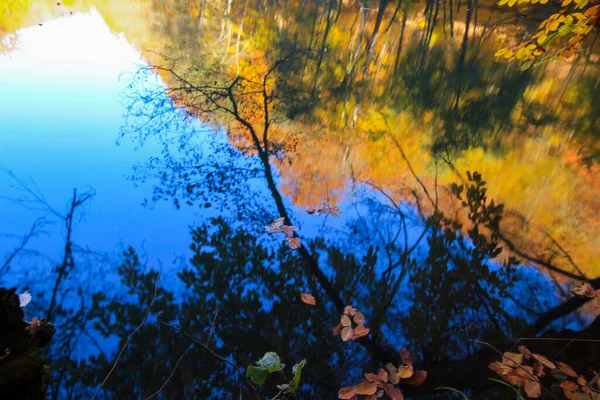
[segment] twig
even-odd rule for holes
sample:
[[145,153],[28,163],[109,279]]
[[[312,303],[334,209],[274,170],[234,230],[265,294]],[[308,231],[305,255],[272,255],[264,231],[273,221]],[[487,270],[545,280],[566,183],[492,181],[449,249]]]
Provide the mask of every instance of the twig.
[[184,352],[179,358],[176,363],[167,379],[159,389],[154,393],[145,399],[148,400],[154,397],[160,393],[168,383],[171,379],[175,372],[178,367],[179,364],[186,354],[187,352],[187,348]]
[[214,330],[215,323],[219,312],[219,309],[217,309],[217,310],[214,317],[212,322],[211,327],[208,338],[206,342],[207,347],[208,346],[212,335]]
[[141,322],[137,327],[128,337],[126,341],[122,347],[109,372],[100,385],[97,390],[93,398],[96,399],[100,392],[103,386],[107,381],[110,376],[115,369],[117,364],[128,345],[131,340],[136,333],[141,329],[151,312],[153,306],[158,294],[158,283],[161,273],[159,272],[156,278],[154,288],[154,294],[150,303],[148,307],[145,315]]
[[561,338],[535,338],[527,337],[525,338],[519,338],[518,341],[524,340],[528,340],[549,341],[561,341],[580,342],[587,342],[600,343],[600,340],[596,339],[591,339]]

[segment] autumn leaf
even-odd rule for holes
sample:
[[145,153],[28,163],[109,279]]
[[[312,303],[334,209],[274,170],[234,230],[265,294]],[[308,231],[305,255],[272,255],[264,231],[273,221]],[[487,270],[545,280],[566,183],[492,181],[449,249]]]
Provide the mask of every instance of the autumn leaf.
[[583,376],[579,376],[577,379],[577,383],[581,386],[586,386],[587,384],[587,383],[584,377]]
[[358,385],[358,386],[356,390],[356,393],[360,395],[370,395],[374,394],[377,390],[377,383],[368,381],[365,381]]
[[529,360],[531,357],[531,352],[524,346],[518,346],[519,352],[524,356],[526,360]]
[[337,326],[333,328],[333,334],[336,335],[336,336],[341,334],[342,329],[342,325],[340,324],[337,325]]
[[412,365],[413,361],[412,362],[412,357],[410,353],[407,349],[406,347],[403,347],[400,352],[400,357],[402,361],[403,362],[408,365]]
[[344,310],[344,314],[350,316],[354,316],[356,314],[357,310],[351,306],[349,305],[347,305]]
[[496,361],[488,365],[488,368],[499,375],[504,375],[510,373],[512,370],[512,368],[498,361]]
[[351,322],[350,318],[346,315],[345,314],[341,316],[341,323],[344,327],[348,327],[351,326]]
[[389,372],[389,379],[393,384],[397,384],[399,382],[398,371],[394,365],[390,363],[389,363],[385,365],[386,370]]
[[327,214],[335,217],[339,217],[340,214],[341,216],[341,210],[336,206],[332,205],[328,202],[324,201],[322,201],[319,206],[316,210],[309,210],[309,213],[313,214],[315,211],[317,215]]
[[385,385],[384,389],[386,393],[391,400],[403,400],[404,398],[402,392],[397,388],[391,385]]
[[404,366],[400,366],[398,369],[398,377],[401,379],[407,379],[409,378],[413,375],[414,371],[412,366],[410,365],[406,365]]
[[285,218],[283,217],[281,217],[272,222],[271,224],[265,227],[266,230],[270,232],[281,232],[281,228],[283,225]]
[[597,297],[597,294],[595,290],[589,282],[582,282],[581,284],[573,286],[571,290],[575,295],[586,297],[593,298]]
[[557,368],[556,365],[549,361],[545,356],[533,353],[532,352],[532,357],[546,367],[551,369],[555,369]]
[[423,370],[416,370],[418,371],[414,371],[413,376],[407,380],[403,381],[404,384],[408,384],[416,386],[422,385],[421,384],[426,380],[427,376],[427,372]]
[[560,362],[557,362],[558,366],[558,367],[562,372],[571,377],[576,378],[578,377],[578,375],[568,364]]
[[357,310],[353,318],[353,319],[356,324],[364,324],[364,323],[366,319],[364,315],[364,314]]
[[507,382],[514,386],[520,386],[522,382],[522,378],[518,377],[520,376],[515,375],[511,372],[512,373],[501,375],[500,376],[501,378]]
[[539,382],[533,381],[529,381],[531,382],[526,383],[524,389],[528,397],[533,398],[537,398],[541,396],[541,387]]
[[370,331],[370,329],[366,328],[364,325],[360,324],[354,329],[354,333],[355,337],[362,337],[368,335]]
[[[385,382],[379,376],[372,373],[365,373],[365,377],[368,381],[372,382],[383,383]],[[387,373],[386,375],[386,382],[387,380]]]
[[287,236],[286,238],[286,242],[287,240],[289,246],[292,250],[296,250],[297,249],[301,246],[301,242],[300,238]]
[[573,381],[565,380],[559,386],[564,389],[570,391],[576,391],[579,389],[579,385]]
[[294,226],[283,225],[282,227],[281,225],[280,231],[284,233],[288,236],[292,236],[293,231],[296,231],[298,227]]
[[314,297],[311,294],[305,293],[304,292],[300,294],[301,301],[307,304],[314,306],[316,305],[316,301]]
[[351,327],[345,327],[344,329],[343,327],[341,334],[343,342],[344,341],[348,341],[352,339],[354,335]]
[[506,352],[504,353],[503,354],[503,363],[511,367],[516,367],[523,363],[523,354],[520,353]]
[[388,373],[383,369],[379,369],[377,376],[384,382],[387,382],[388,380]]
[[348,400],[355,396],[357,390],[357,386],[351,386],[349,387],[345,387],[339,390],[338,394],[338,398]]

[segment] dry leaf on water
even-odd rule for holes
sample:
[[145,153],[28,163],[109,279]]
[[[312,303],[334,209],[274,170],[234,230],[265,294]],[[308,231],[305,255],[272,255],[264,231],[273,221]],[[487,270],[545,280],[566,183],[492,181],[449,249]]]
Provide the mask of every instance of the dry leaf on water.
[[292,236],[293,231],[296,231],[298,227],[294,226],[282,225],[284,226],[281,226],[280,230],[288,236]]
[[357,390],[357,386],[349,386],[351,387],[346,387],[339,390],[338,394],[338,398],[347,400],[350,399],[355,396]]
[[496,361],[490,364],[489,364],[488,368],[499,375],[504,375],[510,373],[512,370],[512,368],[498,361]]
[[337,326],[333,328],[333,334],[337,336],[338,335],[340,335],[343,327],[341,324],[338,324]]
[[538,354],[532,353],[532,357],[546,367],[551,369],[555,369],[557,368],[556,365],[549,361],[545,356]]
[[345,327],[344,329],[343,327],[341,334],[343,342],[344,341],[348,341],[352,339],[354,335],[351,327]]
[[356,314],[357,310],[351,306],[349,305],[347,305],[344,310],[344,314],[350,316],[354,316]]
[[567,381],[563,381],[559,386],[564,389],[570,391],[576,391],[579,389],[579,385],[576,383],[572,381],[566,380]]
[[511,367],[516,367],[523,363],[523,354],[520,353],[506,352],[504,353],[503,354],[503,363]]
[[524,388],[526,393],[528,397],[533,398],[537,398],[541,396],[541,387],[539,382],[531,381],[527,383],[526,383]]
[[398,371],[394,365],[390,363],[389,363],[385,365],[386,370],[389,372],[389,379],[392,383],[396,384],[399,382]]
[[384,382],[387,382],[388,380],[388,373],[383,369],[379,369],[377,376]]
[[342,315],[341,318],[341,323],[344,327],[348,327],[351,326],[351,322],[350,318],[346,315]]
[[[365,373],[365,378],[369,381],[371,382],[384,383],[384,382],[379,376],[372,373]],[[386,380],[387,382],[387,379]]]
[[364,323],[366,319],[364,315],[360,311],[356,311],[354,316],[353,319],[356,324],[364,324]]
[[414,371],[412,366],[410,365],[406,365],[404,366],[400,366],[398,369],[398,377],[401,379],[407,379],[409,378],[413,375]]
[[305,293],[304,292],[300,294],[301,301],[307,304],[314,306],[316,305],[316,301],[314,297],[311,294]]
[[427,372],[423,370],[417,370],[419,371],[414,371],[413,376],[408,379],[402,382],[405,384],[409,384],[412,385],[417,386],[421,385],[426,379],[427,375]]
[[406,347],[403,347],[400,352],[400,357],[402,361],[403,362],[408,365],[412,365],[412,357],[410,353]]
[[524,346],[518,346],[519,352],[524,356],[526,360],[529,360],[531,357],[531,352]]
[[358,338],[358,337],[362,337],[368,335],[370,331],[370,330],[363,325],[361,324],[359,324],[354,330],[354,336]]
[[287,240],[289,246],[292,250],[296,250],[297,249],[301,246],[301,242],[300,238],[287,236],[286,238],[286,242]]
[[559,368],[562,372],[571,377],[576,378],[578,377],[578,375],[568,364],[560,362],[557,362]]
[[397,388],[391,385],[386,385],[384,389],[386,393],[390,399],[395,400],[403,400],[404,398],[402,392]]
[[592,298],[597,297],[597,294],[595,290],[589,282],[581,282],[581,283],[572,287],[571,291],[575,294],[579,296],[582,296]]
[[281,217],[272,222],[271,224],[265,227],[267,231],[272,232],[281,232],[281,227],[283,226],[285,218],[283,217]]
[[377,390],[377,383],[368,381],[365,381],[360,384],[359,384],[357,388],[356,393],[360,395],[370,395],[374,394]]

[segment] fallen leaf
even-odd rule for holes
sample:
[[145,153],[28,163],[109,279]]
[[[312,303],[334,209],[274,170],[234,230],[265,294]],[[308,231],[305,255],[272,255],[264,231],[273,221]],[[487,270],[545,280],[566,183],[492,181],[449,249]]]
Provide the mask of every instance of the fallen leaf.
[[341,316],[341,323],[344,327],[348,327],[351,326],[351,322],[350,318],[346,315],[345,314]]
[[333,334],[336,335],[336,336],[341,334],[342,329],[342,325],[340,324],[337,325],[337,326],[333,328]]
[[560,362],[557,362],[559,368],[562,372],[571,377],[576,378],[578,377],[578,375],[568,364]]
[[281,232],[281,227],[283,226],[285,218],[283,217],[281,217],[272,222],[271,224],[265,227],[266,230],[270,232]]
[[365,373],[365,378],[369,381],[371,382],[384,383],[384,382],[379,376],[372,373]]
[[402,392],[397,388],[391,385],[385,385],[384,389],[386,393],[391,400],[403,400],[404,398]]
[[297,249],[301,246],[301,242],[300,238],[287,236],[286,238],[286,242],[287,240],[289,246],[292,250],[296,250]]
[[514,386],[518,386],[521,385],[522,381],[522,377],[521,379],[520,377],[515,375],[511,372],[512,373],[501,375],[500,376],[501,378],[507,382]]
[[377,376],[384,382],[387,382],[388,380],[388,373],[383,369],[379,369]]
[[353,331],[351,327],[347,327],[343,328],[341,333],[342,339],[343,341],[347,341],[352,339],[353,335]]
[[534,372],[536,376],[541,377],[545,376],[544,367],[540,363],[536,363],[534,366]]
[[531,357],[531,352],[524,346],[518,346],[519,352],[524,356],[526,360],[529,360]]
[[503,358],[502,362],[506,365],[510,366],[511,367],[517,367],[522,364],[523,360],[523,354],[520,353],[506,352],[504,353],[503,354]]
[[280,230],[288,236],[292,236],[293,231],[296,231],[298,227],[294,226],[282,225],[284,226],[281,226]]
[[577,379],[577,383],[581,386],[586,386],[587,384],[586,380],[583,376],[579,376]]
[[597,297],[597,294],[595,290],[592,285],[588,282],[581,282],[580,284],[576,285],[574,285],[571,289],[572,292],[577,295],[592,298]]
[[406,365],[404,366],[400,366],[398,369],[398,377],[401,379],[407,379],[409,378],[413,375],[414,371],[412,366],[410,365]]
[[414,371],[413,376],[407,380],[403,381],[403,383],[412,385],[417,386],[421,385],[426,379],[427,377],[427,372],[423,370],[416,370],[418,371]]
[[345,387],[339,390],[338,394],[338,398],[341,399],[348,400],[352,398],[356,393],[357,387],[355,386],[351,386],[349,387]]
[[488,368],[494,372],[499,375],[504,375],[510,373],[512,370],[512,368],[499,361],[496,361],[488,365]]
[[300,295],[302,302],[314,306],[316,305],[316,301],[314,297],[310,294],[302,292]]
[[533,398],[537,398],[541,396],[541,387],[539,382],[531,381],[527,383],[526,382],[524,389],[528,397]]
[[344,310],[344,314],[350,316],[354,316],[356,313],[357,312],[356,309],[349,305],[347,305]]
[[368,381],[365,381],[358,385],[356,392],[356,394],[363,395],[370,395],[374,394],[377,390],[377,383]]
[[549,361],[545,356],[533,353],[532,352],[532,357],[546,367],[552,369],[556,369],[556,365]]
[[362,337],[368,335],[370,331],[370,329],[361,324],[360,324],[354,329],[354,333],[355,337]]
[[535,376],[533,367],[523,365],[519,367],[514,369],[515,374],[526,379],[527,380],[532,380],[536,381],[539,379]]
[[389,374],[389,379],[392,383],[397,384],[399,381],[398,372],[396,368],[393,364],[389,363],[385,365],[385,367]]
[[355,315],[354,315],[353,319],[356,324],[364,324],[364,323],[366,319],[364,315],[360,311],[356,311]]
[[412,365],[412,357],[410,353],[407,349],[406,347],[403,347],[400,352],[400,357],[403,362],[408,365]]
[[574,382],[569,380],[564,380],[559,386],[564,389],[570,391],[576,391],[579,389],[579,385],[578,384]]
[[336,206],[332,205],[326,201],[322,201],[319,207],[316,211],[317,215],[326,214],[331,215],[338,218],[342,211]]

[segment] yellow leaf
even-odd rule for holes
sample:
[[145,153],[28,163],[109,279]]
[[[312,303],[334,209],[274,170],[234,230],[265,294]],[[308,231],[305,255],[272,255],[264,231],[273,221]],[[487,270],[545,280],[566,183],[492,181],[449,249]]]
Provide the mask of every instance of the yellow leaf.
[[407,379],[409,378],[414,374],[413,367],[409,365],[405,365],[398,368],[398,372],[397,373],[399,378],[402,379]]
[[504,48],[499,50],[495,53],[494,57],[499,57],[506,53],[506,51],[509,49]]
[[563,0],[562,5],[564,7],[568,6],[572,1],[573,0]]
[[356,393],[360,395],[370,395],[374,394],[377,390],[377,385],[375,382],[363,381],[357,388]]
[[508,4],[510,8],[511,7],[514,6],[516,4],[517,0],[509,0]]
[[537,43],[541,45],[542,44],[545,42],[548,37],[548,35],[544,33],[541,33],[537,38]]

